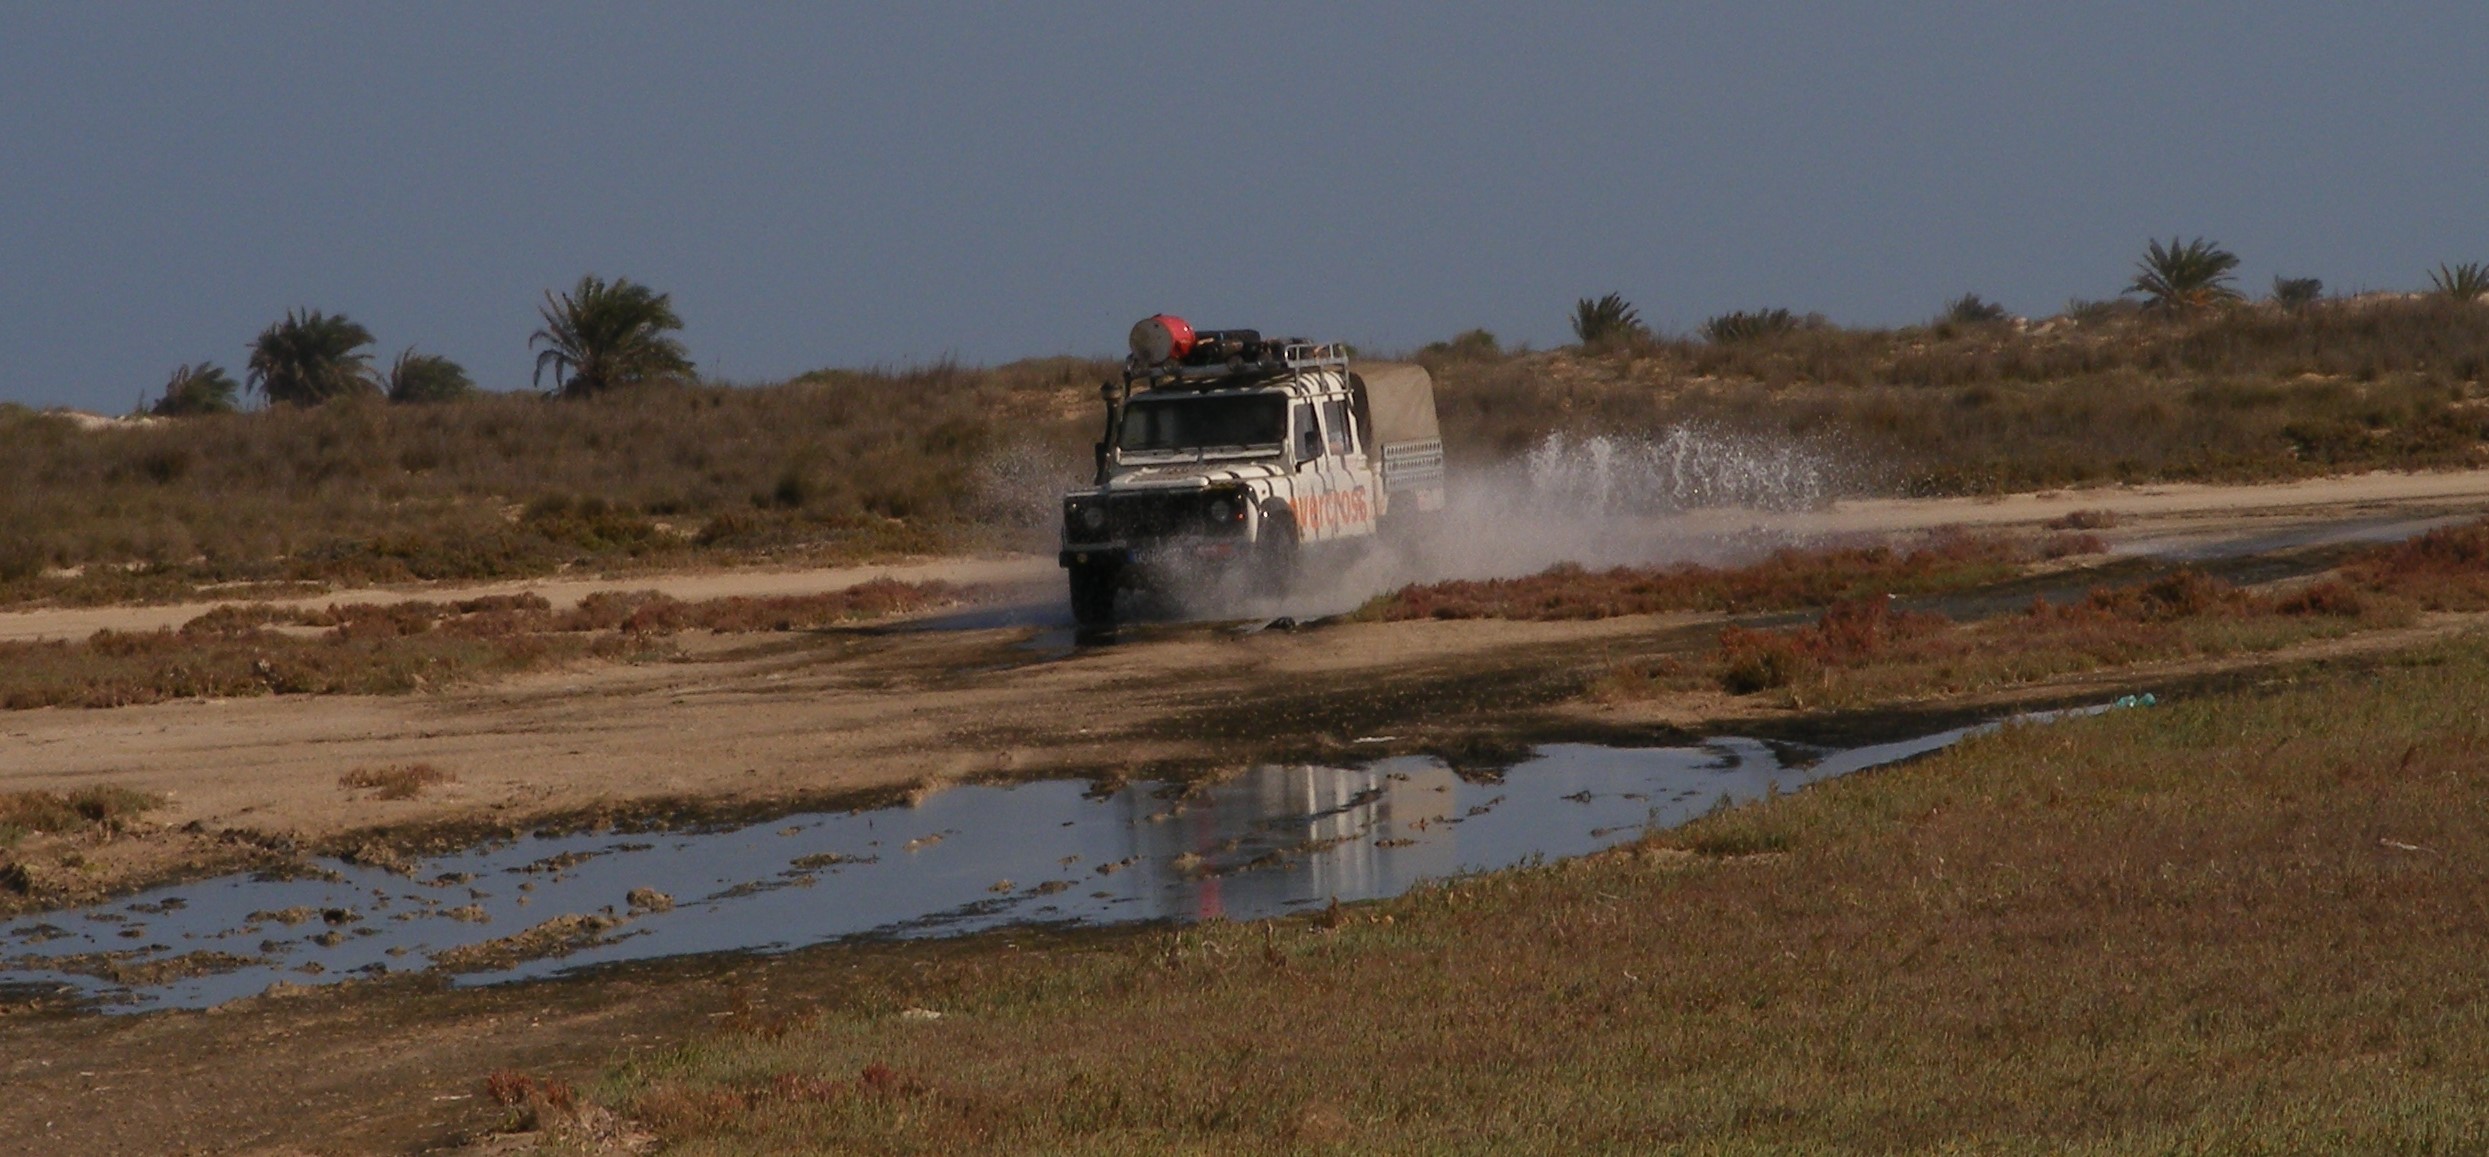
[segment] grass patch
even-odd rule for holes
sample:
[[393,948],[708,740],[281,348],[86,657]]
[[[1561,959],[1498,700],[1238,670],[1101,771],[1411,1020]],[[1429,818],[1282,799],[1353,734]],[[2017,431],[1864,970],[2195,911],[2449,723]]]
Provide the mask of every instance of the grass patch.
[[781,1016],[729,1018],[702,1040],[621,1063],[582,1096],[654,1130],[672,1152],[1657,1151],[2452,1152],[2489,1144],[2489,1013],[2475,997],[2489,887],[2470,866],[2489,856],[2477,696],[2489,659],[2476,638],[2358,671],[2311,671],[2277,689],[1994,733],[1919,762],[1715,815],[1627,854],[1455,880],[1326,919],[1192,927],[1086,940],[1028,936],[865,949],[820,991],[779,994]]
[[645,660],[673,653],[665,637],[690,629],[730,633],[801,630],[942,606],[982,596],[980,588],[880,580],[818,595],[683,601],[655,592],[599,592],[560,612],[533,593],[466,600],[334,605],[315,609],[261,603],[218,606],[173,631],[96,633],[85,641],[0,642],[0,708],[117,707],[196,697],[240,697],[270,694],[399,694],[585,660]]
[[1534,620],[1577,620],[1674,611],[1751,612],[1821,606],[1870,593],[1926,593],[1973,588],[2015,577],[2032,561],[2100,551],[2099,540],[2083,535],[2059,535],[2036,541],[2000,536],[1945,532],[1910,550],[1885,546],[1777,551],[1760,562],[1735,569],[1687,565],[1591,570],[1563,564],[1536,575],[1516,579],[1466,580],[1414,585],[1371,599],[1355,615],[1370,621],[1491,618]]
[[375,768],[357,768],[342,775],[339,780],[339,787],[349,790],[370,792],[373,799],[398,801],[416,799],[426,788],[456,782],[457,776],[427,763],[416,763],[405,765],[391,765]]
[[99,786],[76,789],[65,793],[40,790],[0,793],[0,847],[9,847],[32,834],[73,835],[95,830],[118,831],[138,816],[166,805],[163,797],[116,786]]

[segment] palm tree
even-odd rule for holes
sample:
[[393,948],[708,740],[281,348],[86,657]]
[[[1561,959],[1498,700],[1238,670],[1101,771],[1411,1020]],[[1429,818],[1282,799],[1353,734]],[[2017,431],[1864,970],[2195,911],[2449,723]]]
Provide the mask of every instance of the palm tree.
[[585,275],[570,293],[557,296],[549,291],[540,312],[546,325],[530,337],[531,349],[541,342],[546,348],[538,353],[534,380],[540,383],[547,369],[552,369],[559,392],[572,396],[590,395],[620,386],[689,375],[694,368],[681,341],[665,335],[683,326],[668,296],[620,277],[609,283],[593,275]]
[[357,351],[374,340],[368,330],[342,315],[329,316],[316,311],[289,311],[285,319],[268,327],[254,343],[248,364],[248,380],[272,403],[315,405],[339,397],[378,389],[368,363],[370,354]]
[[1648,337],[1649,331],[1639,318],[1637,310],[1618,293],[1611,292],[1595,300],[1586,298],[1578,300],[1572,320],[1572,329],[1582,346],[1594,348]]
[[2231,284],[2231,272],[2240,262],[2236,256],[2201,238],[2182,244],[2174,236],[2166,248],[2156,240],[2149,241],[2147,255],[2137,263],[2138,274],[2125,292],[2145,294],[2148,306],[2177,313],[2243,300],[2241,295]]
[[181,365],[170,375],[160,399],[148,410],[159,416],[181,416],[236,412],[239,387],[222,368],[212,363],[203,362],[196,365]]
[[2489,294],[2489,266],[2477,263],[2465,263],[2450,267],[2442,264],[2432,274],[2433,288],[2440,295],[2457,301],[2468,302],[2476,301]]
[[419,354],[411,346],[396,358],[387,376],[387,396],[392,403],[429,403],[455,400],[472,394],[475,388],[466,371],[454,361],[439,355]]

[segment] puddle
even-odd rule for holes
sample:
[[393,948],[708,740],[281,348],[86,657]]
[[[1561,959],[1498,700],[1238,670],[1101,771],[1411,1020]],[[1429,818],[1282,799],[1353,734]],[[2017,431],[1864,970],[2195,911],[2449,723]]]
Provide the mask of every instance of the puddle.
[[436,969],[471,984],[539,977],[590,964],[713,951],[776,952],[853,936],[936,937],[1018,924],[1257,918],[1399,893],[1422,880],[1588,853],[1735,803],[1935,750],[1983,728],[1832,753],[1734,738],[1683,748],[1625,749],[1553,744],[1499,775],[1463,777],[1432,757],[1391,758],[1360,767],[1269,766],[1187,793],[1152,783],[1094,797],[1077,781],[952,788],[909,808],[797,815],[733,830],[533,837],[421,861],[410,877],[333,861],[316,877],[280,880],[239,876],[160,889],[87,909],[42,913],[0,923],[0,992],[74,991],[114,1011],[204,1007],[286,985]]
[[2379,545],[2405,541],[2444,527],[2478,520],[2477,512],[2412,517],[2403,515],[2292,524],[2279,529],[2228,535],[2179,535],[2136,541],[2117,548],[2116,553],[2160,558],[2183,563],[2208,562],[2327,547]]

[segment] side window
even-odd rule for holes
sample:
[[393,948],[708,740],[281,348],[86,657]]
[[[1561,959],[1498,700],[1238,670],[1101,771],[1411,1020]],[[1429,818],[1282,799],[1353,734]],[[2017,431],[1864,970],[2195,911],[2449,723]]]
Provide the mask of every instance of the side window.
[[1347,406],[1342,400],[1329,400],[1322,404],[1324,424],[1328,440],[1328,449],[1331,454],[1339,456],[1349,456],[1353,450]]
[[1310,403],[1298,403],[1294,408],[1294,427],[1297,432],[1297,457],[1299,461],[1308,461],[1320,457],[1323,450],[1323,438],[1317,422],[1315,406]]

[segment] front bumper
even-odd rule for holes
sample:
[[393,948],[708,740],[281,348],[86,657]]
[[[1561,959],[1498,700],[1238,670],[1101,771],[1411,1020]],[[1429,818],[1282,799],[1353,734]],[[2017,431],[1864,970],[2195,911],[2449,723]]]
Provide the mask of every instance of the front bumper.
[[1242,560],[1252,554],[1253,540],[1240,537],[1187,537],[1138,545],[1119,542],[1062,546],[1058,555],[1058,566],[1065,568],[1085,566],[1143,567],[1177,561],[1216,564]]
[[1058,565],[1065,568],[1090,565],[1128,565],[1135,561],[1136,555],[1131,548],[1117,544],[1100,544],[1096,545],[1066,546],[1059,551]]

